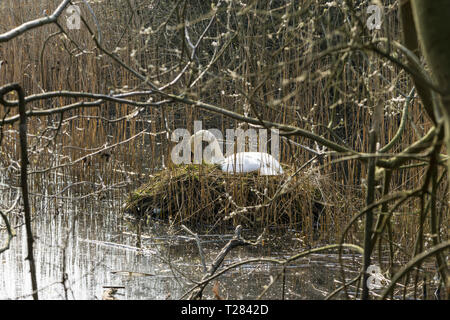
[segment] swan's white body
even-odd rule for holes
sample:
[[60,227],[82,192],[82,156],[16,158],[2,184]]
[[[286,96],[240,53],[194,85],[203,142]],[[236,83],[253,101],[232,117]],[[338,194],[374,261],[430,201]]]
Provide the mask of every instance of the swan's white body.
[[280,164],[272,155],[261,152],[239,152],[225,158],[220,148],[218,141],[212,133],[206,130],[200,130],[191,137],[190,142],[193,150],[194,144],[201,144],[202,140],[209,143],[209,147],[212,152],[211,156],[207,154],[204,157],[204,161],[207,163],[220,165],[222,171],[230,173],[245,173],[257,171],[261,175],[278,175],[283,174],[283,170]]

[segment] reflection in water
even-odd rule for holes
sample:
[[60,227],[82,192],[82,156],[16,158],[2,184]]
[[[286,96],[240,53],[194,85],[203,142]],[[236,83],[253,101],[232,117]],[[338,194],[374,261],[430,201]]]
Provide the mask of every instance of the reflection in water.
[[[192,285],[189,279],[199,280],[202,276],[202,267],[196,243],[183,232],[169,236],[166,224],[156,224],[149,228],[141,239],[145,251],[136,248],[136,238],[131,226],[120,214],[120,204],[97,201],[72,201],[62,200],[58,208],[54,200],[38,200],[35,196],[34,203],[35,218],[33,222],[35,238],[35,257],[38,273],[39,299],[101,299],[106,290],[117,287],[116,299],[179,299]],[[335,281],[340,280],[335,256],[312,255],[286,268],[285,275],[286,283],[284,294],[286,299],[322,299],[338,285]],[[25,259],[26,251],[26,236],[24,227],[16,227],[17,236],[13,240],[9,250],[0,255],[0,299],[30,299],[31,288],[28,263]],[[253,299],[259,296],[263,290],[282,270],[279,266],[259,263],[241,266],[220,277],[216,287],[223,298],[236,299]],[[264,256],[285,257],[293,254],[296,246],[297,252],[302,250],[294,239],[289,242],[283,241],[285,247],[270,249],[269,245],[258,248],[236,248],[225,258],[226,265],[245,259]],[[202,237],[207,263],[211,262],[232,235],[224,235],[208,235]],[[283,286],[281,281],[277,281],[263,297],[267,299],[282,299]],[[205,290],[204,298],[214,298],[212,287]],[[12,220],[16,226],[21,222]]]
[[[73,210],[68,210],[69,214],[48,214],[47,210],[39,211],[34,221],[35,245],[35,257],[38,274],[39,294],[41,299],[64,299],[66,295],[70,299],[98,299],[102,296],[103,286],[125,286],[125,290],[119,288],[119,299],[137,299],[141,298],[160,299],[165,297],[167,293],[180,290],[178,283],[161,271],[160,266],[152,255],[140,252],[133,246],[131,237],[123,236],[122,232],[127,227],[112,209],[105,206],[88,209],[83,207],[84,212],[80,212],[80,205],[73,203]],[[30,298],[31,289],[28,264],[25,260],[26,250],[26,234],[21,227],[17,232],[17,237],[13,240],[11,249],[0,255],[0,298]],[[158,274],[153,277],[140,277],[111,273],[118,270],[127,270],[137,272]],[[125,244],[122,246],[107,245],[111,243]],[[64,282],[63,276],[64,272],[67,276]]]

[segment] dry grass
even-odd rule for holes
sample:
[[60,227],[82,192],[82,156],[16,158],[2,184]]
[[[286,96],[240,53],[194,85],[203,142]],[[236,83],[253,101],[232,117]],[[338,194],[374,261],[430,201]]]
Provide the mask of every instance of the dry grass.
[[[224,28],[229,21],[231,30],[240,30],[201,80],[187,92],[190,96],[240,113],[257,112],[264,119],[298,126],[337,141],[325,127],[333,120],[333,133],[356,151],[367,152],[372,110],[371,101],[386,101],[384,122],[381,129],[381,145],[385,145],[396,133],[400,122],[402,105],[393,99],[410,90],[411,84],[407,75],[396,66],[376,57],[354,52],[347,55],[332,55],[306,63],[326,48],[324,35],[346,27],[339,11],[324,13],[322,6],[314,6],[303,16],[298,14],[301,1],[285,7],[272,1],[258,1],[254,11],[241,14],[239,6],[220,14],[198,51],[199,62],[205,64],[211,59],[211,41],[226,41]],[[222,116],[176,104],[147,109],[130,119],[114,121],[134,112],[134,108],[108,102],[100,108],[82,109],[65,113],[59,128],[60,117],[33,118],[29,121],[31,170],[40,170],[67,164],[46,174],[33,174],[32,192],[42,192],[47,187],[50,194],[59,192],[47,181],[57,182],[76,194],[91,194],[118,184],[117,189],[107,197],[120,197],[145,182],[159,186],[158,178],[173,187],[167,197],[178,201],[169,210],[171,218],[183,222],[190,215],[204,219],[206,211],[213,213],[205,222],[215,225],[219,211],[222,218],[244,206],[257,206],[267,200],[261,185],[254,184],[255,191],[251,191],[249,180],[256,177],[223,177],[217,172],[210,178],[208,169],[198,169],[199,180],[182,174],[176,168],[158,173],[164,166],[171,168],[169,132],[177,128],[186,128],[192,132],[193,120],[202,120],[205,128],[237,128],[240,123]],[[112,89],[124,92],[139,88],[140,82],[106,56],[100,55],[85,28],[68,32],[84,52],[80,52],[66,37],[52,35],[59,30],[53,25],[34,30],[0,46],[0,59],[9,61],[0,73],[0,83],[20,82],[28,94],[63,89],[107,94]],[[150,25],[154,31],[164,22],[176,1],[131,1],[136,14],[132,15],[127,1],[98,1],[92,5],[101,24],[104,45],[111,51],[120,48],[117,52],[124,62],[137,69],[145,68],[151,80],[162,84],[172,81],[186,62],[187,50],[179,26],[186,20],[197,21],[190,25],[191,38],[195,40],[209,21],[205,19],[196,19],[212,10],[207,1],[193,1],[168,20],[169,28],[162,28],[159,33],[148,35],[139,32]],[[323,236],[332,241],[338,238],[347,221],[363,207],[365,192],[362,183],[367,167],[358,161],[331,162],[337,158],[327,157],[321,162],[320,175],[328,181],[320,186],[327,197],[322,224]],[[294,188],[281,203],[274,203],[257,211],[259,216],[249,218],[252,224],[273,226],[278,223],[296,226],[301,222],[307,233],[316,189],[305,183]],[[3,19],[0,24],[1,33],[24,22],[42,16],[42,8],[53,10],[60,1],[23,1],[7,0],[2,2]],[[397,209],[393,226],[394,240],[409,253],[416,239],[418,215],[417,201],[411,201]],[[410,108],[409,119],[403,136],[392,152],[401,151],[428,130],[430,122],[423,113],[420,100],[416,98]],[[392,192],[419,186],[423,182],[424,167],[395,171],[391,184]],[[13,168],[18,155],[16,126],[4,126],[2,146],[2,164],[4,168]],[[281,162],[290,166],[293,172],[311,158],[311,153],[281,140]],[[388,26],[392,39],[400,40],[400,28],[396,9],[386,12],[384,26]],[[138,134],[137,138],[108,150],[112,156],[107,162],[99,154],[69,165],[73,161]],[[43,109],[73,103],[75,99],[61,98],[29,104],[28,108]],[[195,67],[192,75],[185,74],[171,90],[182,93],[196,74]],[[302,137],[293,137],[292,141],[314,148],[314,143]],[[270,195],[282,181],[274,181],[267,186]],[[246,220],[246,214],[238,213],[229,221]],[[231,178],[226,188],[213,182]],[[227,200],[222,191],[229,192],[236,206]],[[17,111],[1,109],[0,118],[8,111],[11,116]],[[16,171],[8,171],[10,179],[14,182]],[[335,35],[331,42],[348,40]],[[292,81],[306,75],[305,81]],[[88,18],[91,28],[96,30],[92,20]],[[443,190],[438,198],[445,199]],[[271,8],[270,16],[264,12]],[[286,14],[288,21],[281,19]]]
[[261,176],[256,173],[242,174],[228,174],[221,171],[216,165],[183,165],[164,170],[151,177],[147,183],[131,193],[125,210],[140,217],[169,219],[174,225],[185,224],[193,225],[205,229],[221,229],[241,224],[255,230],[261,230],[265,228],[292,228],[309,233],[320,226],[316,224],[323,221],[323,217],[332,210],[331,204],[338,199],[329,199],[333,194],[328,180],[313,173],[297,175],[288,181],[287,178],[293,173],[292,169],[287,169],[284,175],[276,176]]

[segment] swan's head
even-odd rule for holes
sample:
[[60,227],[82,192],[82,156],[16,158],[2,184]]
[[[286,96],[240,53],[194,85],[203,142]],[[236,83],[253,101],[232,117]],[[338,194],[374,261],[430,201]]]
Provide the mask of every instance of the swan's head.
[[[206,130],[200,130],[193,134],[190,138],[189,142],[191,147],[191,152],[194,153],[195,151],[195,145],[199,145],[202,146],[201,151],[202,149],[203,160],[207,163],[212,164],[216,164],[224,160],[224,158],[218,142],[215,136],[210,131]],[[203,154],[203,142],[207,142],[209,145]]]
[[194,145],[195,141],[201,145],[203,141],[206,142],[210,143],[217,139],[215,137],[210,131],[206,130],[200,130],[198,131],[190,137],[190,141],[189,141],[191,148],[191,152],[194,152]]
[[194,139],[200,139],[201,141],[210,142],[211,142],[217,139],[215,137],[210,131],[206,130],[199,130],[191,136],[190,140],[192,146],[192,142],[196,140]]

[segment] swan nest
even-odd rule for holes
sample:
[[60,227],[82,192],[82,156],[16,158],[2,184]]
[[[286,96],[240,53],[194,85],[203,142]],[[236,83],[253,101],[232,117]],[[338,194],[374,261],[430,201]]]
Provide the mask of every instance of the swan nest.
[[166,169],[150,177],[148,182],[130,194],[125,208],[125,212],[149,222],[153,219],[161,219],[166,220],[173,224],[183,224],[198,227],[202,230],[211,230],[219,228],[232,228],[239,224],[253,229],[266,228],[292,228],[305,230],[312,226],[314,214],[316,218],[326,207],[324,197],[324,191],[329,188],[329,184],[316,175],[302,173],[292,176],[294,170],[286,168],[283,175],[273,176],[261,176],[256,173],[236,174],[223,173],[218,165],[184,165]]

